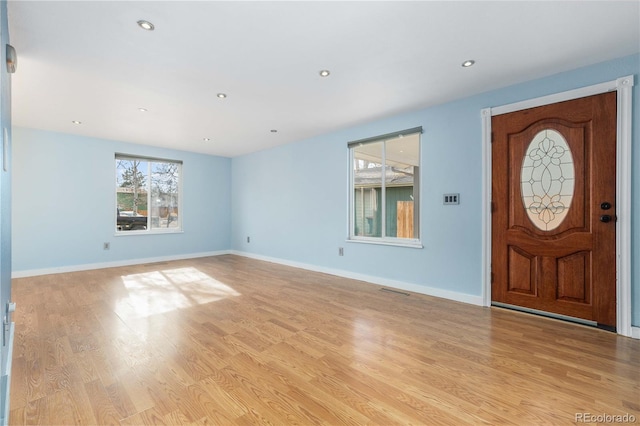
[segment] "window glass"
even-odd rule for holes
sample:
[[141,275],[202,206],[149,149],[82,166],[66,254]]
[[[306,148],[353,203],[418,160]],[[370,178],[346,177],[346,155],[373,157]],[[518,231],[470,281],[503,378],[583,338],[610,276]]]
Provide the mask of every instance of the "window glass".
[[420,141],[421,128],[349,143],[351,163],[350,174],[351,189],[350,194],[350,238],[356,239],[398,242],[412,242],[419,241],[419,189]]
[[384,145],[382,141],[375,143],[363,144],[353,148],[354,169],[353,167],[355,222],[354,235],[358,236],[381,237],[381,191],[383,179],[382,166],[382,158]]
[[180,186],[181,162],[169,160],[163,160],[117,154],[115,158],[116,174],[116,232],[143,231],[173,231],[182,229],[182,225],[180,213]]

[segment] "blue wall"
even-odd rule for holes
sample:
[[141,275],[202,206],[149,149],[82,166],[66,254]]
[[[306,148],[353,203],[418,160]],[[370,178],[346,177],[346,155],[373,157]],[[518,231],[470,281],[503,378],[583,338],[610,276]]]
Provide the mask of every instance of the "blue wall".
[[[29,129],[14,128],[13,189],[13,273],[34,270],[202,253],[229,249],[231,220],[230,201],[230,159],[185,152]],[[136,235],[114,236],[115,183],[114,152],[179,160],[183,160],[183,233],[157,235]],[[111,242],[111,250],[103,250],[103,242]]]
[[[511,103],[608,81],[631,74],[635,74],[633,128],[633,216],[632,257],[637,259],[640,246],[640,166],[639,118],[640,84],[638,78],[640,55],[627,57],[552,76],[423,110],[401,115],[283,146],[235,158],[232,163],[232,209],[234,214],[232,238],[233,249],[256,255],[379,277],[396,281],[475,296],[481,296],[482,268],[482,156],[481,109]],[[422,146],[421,230],[424,249],[371,245],[345,242],[348,227],[347,186],[348,179],[347,142],[423,125]],[[640,325],[640,262],[635,262],[632,270],[633,324]],[[442,206],[442,193],[461,193],[461,204],[457,206]],[[338,247],[345,247],[344,257],[338,257]]]
[[[635,75],[633,126],[633,180],[632,257],[637,259],[640,246],[640,113],[640,55],[634,55],[425,109],[396,116],[287,145],[231,159],[28,129],[14,129],[13,214],[13,268],[15,272],[158,257],[193,254],[232,249],[251,254],[359,274],[475,297],[481,296],[482,250],[482,216],[481,109],[511,103],[608,81],[631,74]],[[347,211],[348,178],[347,141],[359,139],[418,126],[423,126],[422,147],[421,230],[424,249],[361,244],[346,242],[348,222]],[[113,155],[117,152],[184,160],[184,229],[184,234],[113,237]],[[633,325],[640,326],[640,262],[634,262],[632,269]],[[442,206],[442,193],[460,192],[460,206]],[[112,250],[104,251],[101,244],[110,241]],[[344,257],[338,257],[338,247],[344,247]]]

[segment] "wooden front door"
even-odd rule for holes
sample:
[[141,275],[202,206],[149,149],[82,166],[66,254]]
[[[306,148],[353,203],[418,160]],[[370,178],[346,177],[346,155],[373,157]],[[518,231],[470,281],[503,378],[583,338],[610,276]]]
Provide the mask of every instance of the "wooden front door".
[[589,320],[608,327],[616,327],[616,199],[616,92],[602,94],[492,117],[492,301]]

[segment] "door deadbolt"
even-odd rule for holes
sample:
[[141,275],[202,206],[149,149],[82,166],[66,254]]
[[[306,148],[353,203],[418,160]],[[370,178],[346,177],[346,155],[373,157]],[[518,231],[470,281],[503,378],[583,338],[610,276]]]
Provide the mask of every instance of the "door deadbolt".
[[612,207],[611,203],[607,202],[602,202],[600,206],[602,210],[608,210]]

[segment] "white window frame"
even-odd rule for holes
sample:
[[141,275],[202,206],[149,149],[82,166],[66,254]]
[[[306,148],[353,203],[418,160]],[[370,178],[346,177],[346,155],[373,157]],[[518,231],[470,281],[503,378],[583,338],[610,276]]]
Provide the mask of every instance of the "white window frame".
[[[177,227],[168,228],[154,227],[149,226],[151,217],[147,215],[147,229],[143,230],[132,230],[124,231],[118,230],[117,220],[118,198],[117,191],[114,191],[114,224],[115,236],[143,235],[170,234],[183,233],[183,162],[178,160],[128,154],[124,153],[115,153],[114,160],[114,170],[117,178],[117,160],[127,160],[144,161],[150,163],[168,163],[177,164],[178,168],[178,210]],[[149,212],[151,207],[151,167],[149,166],[147,172],[147,207]]]
[[[400,131],[348,142],[348,216],[348,233],[347,242],[396,246],[415,248],[423,248],[421,237],[422,233],[420,207],[421,168],[422,164],[421,151],[422,140],[421,135],[423,131],[421,126]],[[382,179],[381,188],[381,237],[376,237],[355,235],[354,169],[354,152],[353,147],[363,144],[380,142],[384,142],[384,147],[382,155],[382,169],[385,170],[386,162],[386,141],[400,136],[418,134],[419,139],[418,154],[418,170],[417,177],[414,181],[414,209],[416,209],[415,218],[417,222],[418,234],[417,238],[405,238],[389,237],[385,235],[386,229],[386,191],[385,178]]]

